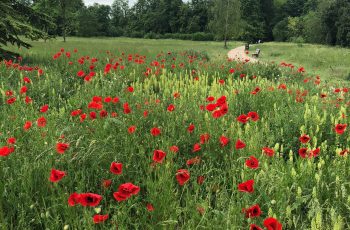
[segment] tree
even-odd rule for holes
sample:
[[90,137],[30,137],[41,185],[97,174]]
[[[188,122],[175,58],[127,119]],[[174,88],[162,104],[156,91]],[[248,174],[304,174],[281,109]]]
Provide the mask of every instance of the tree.
[[38,12],[34,10],[26,4],[23,4],[18,1],[14,0],[2,0],[0,3],[0,15],[1,19],[0,24],[0,58],[12,58],[18,55],[18,54],[11,52],[5,50],[1,48],[1,44],[6,46],[8,42],[13,45],[22,46],[28,48],[32,46],[23,40],[20,35],[33,40],[43,38],[48,34],[41,28],[46,25],[48,27],[53,25],[50,18],[45,14]]
[[124,34],[126,30],[128,23],[128,17],[130,13],[129,4],[128,6],[128,1],[124,0],[115,0],[112,5],[111,10],[111,24],[112,36],[119,36]]
[[217,38],[224,40],[224,47],[227,48],[227,41],[233,37],[237,38],[239,34],[240,28],[240,0],[216,0],[212,8],[214,17],[210,22],[211,31],[213,31]]
[[242,39],[249,42],[255,42],[255,41],[264,39],[268,37],[267,26],[268,26],[264,19],[263,9],[261,0],[245,0],[243,1],[242,2],[241,8],[242,14],[242,18],[244,21],[244,23],[242,23],[243,31],[241,38]]
[[[76,21],[77,15],[77,13],[80,8],[84,6],[84,3],[80,0],[58,0],[59,6],[59,10],[60,14],[59,15],[58,22],[62,31],[62,35],[65,43],[66,41],[66,36],[73,30],[74,26],[73,26]],[[57,1],[57,0],[53,0],[53,1]]]

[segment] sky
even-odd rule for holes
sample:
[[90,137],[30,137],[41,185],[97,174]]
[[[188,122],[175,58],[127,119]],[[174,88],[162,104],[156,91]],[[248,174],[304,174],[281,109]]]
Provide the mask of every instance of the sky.
[[[113,5],[111,4],[115,1],[113,0],[84,0],[84,3],[87,5],[93,5],[95,3],[107,5]],[[136,1],[137,0],[129,0],[129,5],[133,5]]]
[[[93,5],[95,3],[107,5],[113,5],[111,4],[115,1],[113,0],[83,0],[86,6],[87,5]],[[130,6],[134,5],[137,0],[129,0],[129,4]],[[189,2],[185,0],[185,1],[182,2]]]

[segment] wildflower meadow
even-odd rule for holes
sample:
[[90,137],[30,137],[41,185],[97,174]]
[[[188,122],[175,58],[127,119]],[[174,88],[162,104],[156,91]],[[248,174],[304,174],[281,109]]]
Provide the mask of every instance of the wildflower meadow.
[[191,44],[173,48],[166,45],[158,47],[156,40],[151,47],[135,45],[138,40],[130,39],[128,44],[121,45],[118,41],[102,46],[98,41],[78,40],[70,43],[38,41],[32,50],[26,51],[16,60],[3,60],[0,64],[0,196],[0,229],[232,229],[269,230],[292,229],[328,229],[341,230],[350,228],[349,121],[349,88],[346,82],[330,83],[302,66],[281,60],[273,64],[266,62],[253,63],[249,60],[233,60],[228,58],[224,50],[215,51],[212,45],[204,45],[199,49]]

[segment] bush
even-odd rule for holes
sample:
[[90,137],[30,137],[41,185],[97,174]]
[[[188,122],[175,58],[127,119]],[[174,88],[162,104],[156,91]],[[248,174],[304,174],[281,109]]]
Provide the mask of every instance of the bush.
[[305,39],[303,37],[299,36],[297,37],[292,37],[287,41],[291,42],[299,44],[298,45],[298,46],[302,46],[303,44],[304,42],[305,44]]
[[132,31],[128,36],[132,38],[143,38],[144,37],[144,33],[142,32],[136,31]]
[[153,32],[148,32],[150,33],[146,33],[144,36],[145,39],[156,39],[157,35],[157,34]]
[[198,32],[193,34],[192,35],[192,40],[195,41],[213,41],[214,39],[214,35],[209,33]]
[[[213,41],[214,39],[214,35],[210,33],[198,32],[193,34],[173,33],[168,33],[161,35],[163,34],[157,34],[153,32],[150,32],[142,36],[146,39],[175,39],[184,40],[203,41]],[[129,35],[132,37],[138,35],[138,34],[134,35]]]
[[287,41],[288,37],[288,19],[286,18],[281,21],[277,23],[273,29],[273,36],[276,42],[277,41]]

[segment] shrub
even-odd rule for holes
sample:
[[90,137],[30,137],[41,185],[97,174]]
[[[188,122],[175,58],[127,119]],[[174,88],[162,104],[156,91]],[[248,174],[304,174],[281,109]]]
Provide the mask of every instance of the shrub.
[[214,35],[210,33],[197,32],[197,33],[192,34],[192,40],[195,41],[213,41],[214,39]]

